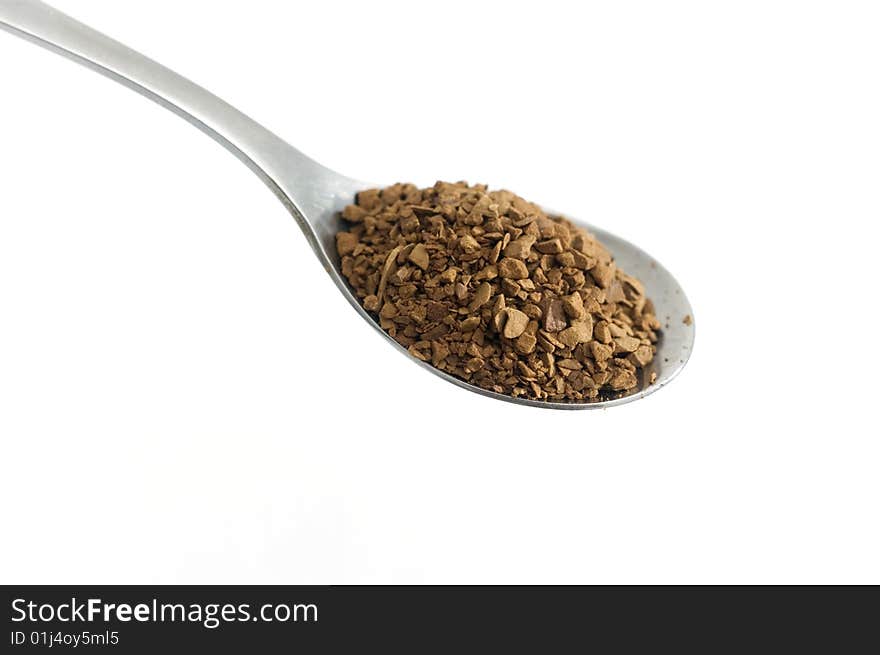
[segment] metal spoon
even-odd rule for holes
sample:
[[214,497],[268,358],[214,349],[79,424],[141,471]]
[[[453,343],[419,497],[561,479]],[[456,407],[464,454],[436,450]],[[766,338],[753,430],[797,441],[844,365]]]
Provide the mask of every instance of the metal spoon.
[[[342,226],[339,213],[344,206],[352,202],[357,191],[377,186],[343,176],[315,162],[227,103],[183,77],[38,0],[0,0],[0,27],[112,78],[181,116],[227,148],[257,174],[277,196],[298,223],[318,258],[339,289],[359,314],[396,349],[429,371],[462,388],[500,400],[539,407],[563,409],[592,409],[621,404],[647,396],[672,380],[687,362],[694,341],[694,325],[682,322],[692,311],[684,292],[669,272],[638,247],[601,229],[581,223],[605,244],[623,269],[643,282],[664,326],[654,361],[642,374],[639,386],[631,391],[587,403],[546,402],[512,397],[479,388],[409,356],[405,349],[384,332],[353,295],[339,270],[340,264],[335,247],[335,235]],[[650,384],[651,373],[657,374]]]

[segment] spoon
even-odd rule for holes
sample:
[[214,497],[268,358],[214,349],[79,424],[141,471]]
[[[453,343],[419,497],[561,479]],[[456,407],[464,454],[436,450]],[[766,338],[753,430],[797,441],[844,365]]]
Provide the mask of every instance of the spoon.
[[593,233],[610,251],[621,268],[644,283],[647,295],[653,300],[663,327],[654,361],[640,372],[639,384],[635,389],[591,402],[555,402],[516,398],[477,387],[411,357],[363,308],[340,273],[340,261],[335,248],[335,234],[344,227],[339,212],[353,201],[358,191],[378,186],[355,180],[320,165],[224,101],[180,75],[38,0],[0,0],[0,28],[84,65],[128,87],[176,113],[223,145],[257,174],[277,196],[297,222],[325,270],[356,311],[401,353],[431,372],[460,387],[493,398],[519,404],[558,409],[596,409],[641,399],[670,382],[684,367],[692,349],[695,331],[691,318],[686,325],[683,319],[693,314],[683,290],[667,270],[645,252],[613,234],[581,222],[581,226]]

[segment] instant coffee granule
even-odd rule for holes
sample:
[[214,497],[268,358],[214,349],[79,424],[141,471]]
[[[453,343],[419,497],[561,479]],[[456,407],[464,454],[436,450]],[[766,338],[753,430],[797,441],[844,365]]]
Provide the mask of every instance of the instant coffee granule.
[[638,387],[637,373],[653,360],[660,325],[641,282],[617,268],[610,253],[590,234],[562,217],[546,215],[539,207],[505,190],[489,191],[486,186],[439,182],[425,190],[408,183],[360,192],[341,214],[351,227],[335,236],[343,274],[366,310],[376,316],[381,327],[415,357],[472,384],[502,394],[540,400],[585,402]]

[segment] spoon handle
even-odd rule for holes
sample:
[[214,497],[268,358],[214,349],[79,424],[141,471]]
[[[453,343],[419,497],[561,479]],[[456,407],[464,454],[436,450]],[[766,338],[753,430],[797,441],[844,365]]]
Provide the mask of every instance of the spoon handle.
[[132,89],[179,115],[223,145],[245,163],[272,189],[298,221],[315,248],[314,229],[307,221],[310,205],[324,201],[316,196],[315,181],[346,180],[315,162],[241,112],[208,91],[169,69],[38,0],[0,0],[0,27],[12,33],[82,64]]

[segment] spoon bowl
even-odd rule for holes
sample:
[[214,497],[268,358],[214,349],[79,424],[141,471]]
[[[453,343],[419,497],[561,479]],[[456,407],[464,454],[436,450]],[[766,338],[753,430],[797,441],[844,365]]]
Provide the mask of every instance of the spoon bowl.
[[[537,407],[568,410],[604,408],[627,403],[647,396],[670,382],[686,364],[692,350],[694,338],[693,311],[683,290],[675,279],[661,264],[635,245],[609,232],[565,215],[567,219],[592,233],[612,254],[617,265],[644,284],[647,297],[653,301],[662,327],[656,347],[657,353],[649,365],[638,371],[638,386],[631,390],[600,395],[599,399],[588,402],[558,402],[537,400],[500,394],[469,383],[416,358],[382,329],[374,316],[366,312],[339,272],[340,262],[335,250],[335,233],[348,227],[337,212],[325,216],[326,224],[332,228],[321,243],[332,265],[328,271],[340,290],[363,318],[367,321],[397,350],[413,362],[449,382],[470,391],[498,400]],[[377,185],[362,184],[358,189],[376,188]],[[559,211],[546,211],[552,215],[560,215]],[[343,205],[353,202],[353,195]],[[685,317],[691,317],[686,324]]]
[[408,352],[380,327],[375,318],[365,311],[341,274],[334,236],[345,227],[339,212],[353,202],[358,191],[377,187],[345,176],[320,165],[224,101],[171,70],[37,0],[0,0],[0,28],[55,52],[107,76],[173,111],[223,145],[258,175],[276,195],[298,223],[320,262],[355,310],[397,350],[427,370],[460,387],[496,399],[531,406],[560,409],[596,409],[629,402],[644,397],[671,381],[687,362],[694,341],[694,324],[682,321],[693,313],[683,290],[668,271],[641,249],[601,229],[580,222],[608,248],[619,266],[629,274],[641,280],[663,326],[654,361],[640,372],[639,384],[634,390],[601,397],[593,402],[555,402],[516,398],[477,387],[410,356]]

